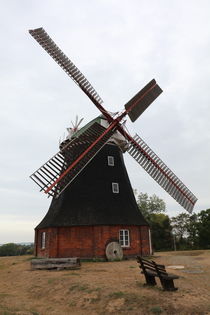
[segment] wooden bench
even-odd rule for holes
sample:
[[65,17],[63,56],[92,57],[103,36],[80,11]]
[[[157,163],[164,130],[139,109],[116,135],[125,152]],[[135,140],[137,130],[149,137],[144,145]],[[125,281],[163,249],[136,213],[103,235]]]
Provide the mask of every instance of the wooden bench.
[[160,280],[162,286],[165,291],[174,291],[178,289],[174,287],[174,279],[178,279],[180,277],[179,276],[172,274],[168,274],[166,270],[164,265],[158,264],[153,261],[150,261],[141,257],[142,256],[137,256],[137,261],[140,265],[139,266],[140,269],[142,269],[141,273],[143,273],[145,277],[147,286],[148,285],[153,286],[157,285],[155,277],[156,278],[157,276]]

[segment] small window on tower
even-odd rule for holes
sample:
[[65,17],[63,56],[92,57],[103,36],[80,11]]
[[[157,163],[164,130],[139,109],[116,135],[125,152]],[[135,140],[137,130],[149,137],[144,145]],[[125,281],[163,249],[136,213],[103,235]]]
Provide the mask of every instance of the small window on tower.
[[119,242],[122,247],[129,247],[130,245],[130,241],[129,230],[120,230],[119,233]]
[[119,193],[119,183],[112,183],[112,189],[113,193]]
[[42,232],[41,235],[41,249],[45,249],[46,245],[46,232]]
[[114,166],[114,157],[112,156],[108,156],[108,165],[110,166]]

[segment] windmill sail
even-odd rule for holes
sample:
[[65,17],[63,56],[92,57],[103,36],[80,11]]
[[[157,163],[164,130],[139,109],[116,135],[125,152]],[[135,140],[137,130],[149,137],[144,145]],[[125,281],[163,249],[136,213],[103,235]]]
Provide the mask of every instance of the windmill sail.
[[34,38],[48,53],[59,65],[73,80],[93,102],[96,106],[100,106],[103,102],[101,98],[90,83],[86,78],[74,64],[62,51],[54,42],[43,28],[38,28],[33,30],[29,30],[29,32]]
[[132,122],[134,122],[147,108],[162,92],[162,90],[157,84],[155,80],[153,79],[139,92],[127,103],[125,105],[126,112],[127,112]]
[[194,195],[182,182],[164,163],[150,148],[136,133],[132,141],[131,139],[129,145],[128,152],[145,170],[154,180],[178,202],[181,206],[191,213],[195,204],[197,199]]
[[30,176],[33,181],[40,186],[41,190],[43,190],[48,194],[57,198],[60,194],[74,179],[103,147],[112,135],[114,132],[113,128],[107,129],[103,127],[97,123],[95,123],[87,129],[84,133],[77,138],[75,138],[66,145],[55,155],[49,160],[41,167]]

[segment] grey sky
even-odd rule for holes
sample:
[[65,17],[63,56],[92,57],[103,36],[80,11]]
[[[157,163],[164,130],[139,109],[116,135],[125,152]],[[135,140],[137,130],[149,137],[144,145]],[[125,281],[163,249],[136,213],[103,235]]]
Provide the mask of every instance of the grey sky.
[[[84,124],[100,113],[87,97],[34,40],[27,31],[42,26],[91,82],[104,101],[105,107],[111,111],[120,111],[124,104],[150,80],[154,77],[164,92],[134,124],[128,121],[127,126],[131,134],[138,133],[198,198],[195,211],[209,208],[210,174],[210,149],[209,145],[210,135],[209,119],[210,115],[209,105],[210,101],[209,82],[210,66],[210,2],[203,0],[199,1],[181,0],[172,1],[106,0],[48,1],[13,0],[0,2],[0,16],[1,22],[0,35],[1,41],[0,62],[1,110],[0,115],[1,137],[1,171],[0,244],[6,242],[33,241],[33,229],[40,221],[48,210],[50,199],[39,192],[35,184],[29,179],[29,175],[58,150],[58,141],[77,114],[81,117],[85,117]],[[150,195],[154,193],[165,200],[169,216],[185,211],[150,178],[131,157],[125,154],[125,160],[133,187]]]

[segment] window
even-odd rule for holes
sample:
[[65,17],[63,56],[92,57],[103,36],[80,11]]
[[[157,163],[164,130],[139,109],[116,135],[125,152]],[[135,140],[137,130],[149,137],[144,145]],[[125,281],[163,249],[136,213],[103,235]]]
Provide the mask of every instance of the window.
[[119,233],[119,242],[122,247],[129,247],[130,245],[130,241],[129,230],[120,230]]
[[45,249],[46,245],[46,232],[42,232],[41,235],[41,249]]
[[115,193],[119,193],[119,184],[117,183],[112,183],[112,192]]
[[110,166],[114,166],[114,158],[115,157],[111,156],[106,157],[108,158],[108,165]]

